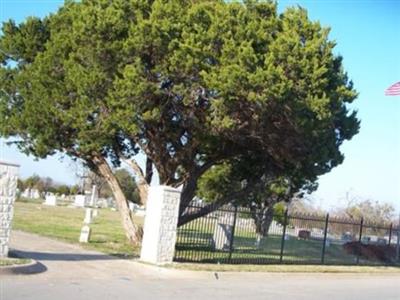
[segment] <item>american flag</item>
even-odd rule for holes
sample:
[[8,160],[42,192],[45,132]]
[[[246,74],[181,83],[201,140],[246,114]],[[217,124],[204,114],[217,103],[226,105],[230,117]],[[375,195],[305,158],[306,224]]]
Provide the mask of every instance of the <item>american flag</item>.
[[400,95],[400,82],[398,82],[392,85],[388,88],[385,91],[385,95],[388,96],[393,96]]

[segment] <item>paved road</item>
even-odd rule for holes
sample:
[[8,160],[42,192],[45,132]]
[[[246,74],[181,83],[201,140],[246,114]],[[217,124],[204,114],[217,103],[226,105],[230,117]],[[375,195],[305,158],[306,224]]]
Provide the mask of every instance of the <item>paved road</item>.
[[117,299],[173,299],[177,300],[202,299],[243,299],[304,300],[331,299],[400,300],[400,274],[353,275],[349,274],[294,274],[264,273],[219,273],[217,278],[213,272],[196,272],[167,269],[144,265],[136,262],[117,259],[96,252],[84,250],[79,247],[30,234],[14,231],[11,246],[27,256],[41,261],[48,271],[33,275],[3,276],[0,280],[0,300],[36,299],[40,300]]

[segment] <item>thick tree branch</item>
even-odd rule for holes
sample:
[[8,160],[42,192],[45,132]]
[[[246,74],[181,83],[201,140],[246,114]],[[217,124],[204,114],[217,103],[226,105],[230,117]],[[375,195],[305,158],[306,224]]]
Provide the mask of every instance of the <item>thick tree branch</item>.
[[149,186],[148,182],[147,182],[142,169],[137,162],[133,159],[122,159],[122,161],[129,165],[133,170],[137,176],[137,186],[139,191],[140,201],[142,205],[146,205],[147,201],[148,192]]
[[248,185],[247,187],[239,191],[234,192],[216,201],[205,206],[194,212],[187,212],[182,215],[180,215],[178,223],[178,227],[183,225],[197,218],[204,216],[213,211],[214,211],[222,206],[231,202],[239,198],[246,196],[249,192],[252,189],[253,185]]
[[153,164],[152,160],[148,157],[146,159],[146,169],[145,180],[150,186],[152,178],[153,174]]
[[195,168],[195,169],[189,176],[184,183],[182,190],[180,201],[180,207],[179,214],[182,215],[187,207],[194,196],[197,188],[197,183],[199,178],[210,168],[215,164],[215,161],[208,161],[199,167]]

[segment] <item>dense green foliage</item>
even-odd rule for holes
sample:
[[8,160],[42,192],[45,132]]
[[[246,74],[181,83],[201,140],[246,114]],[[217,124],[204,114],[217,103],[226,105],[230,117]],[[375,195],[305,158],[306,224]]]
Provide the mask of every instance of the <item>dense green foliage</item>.
[[[301,8],[291,8],[278,15],[275,2],[245,1],[241,3],[218,1],[192,1],[84,0],[79,2],[69,1],[57,12],[43,19],[31,18],[20,24],[10,21],[4,24],[0,44],[0,135],[14,138],[21,150],[38,157],[45,157],[58,151],[82,160],[96,171],[96,157],[106,157],[118,166],[121,158],[133,158],[139,151],[143,152],[158,171],[160,183],[175,186],[183,185],[181,213],[196,193],[198,181],[208,169],[210,173],[206,179],[219,186],[212,197],[221,203],[234,199],[253,199],[256,191],[271,190],[276,180],[295,190],[313,185],[318,175],[328,172],[344,160],[338,146],[358,132],[359,124],[355,114],[345,106],[356,98],[356,93],[342,68],[341,57],[333,55],[334,42],[328,39],[329,30],[308,19],[306,11]],[[217,180],[210,178],[220,165],[227,173]],[[220,186],[225,180],[233,183]]]
[[134,178],[127,170],[123,169],[119,169],[115,171],[115,175],[118,180],[125,195],[128,201],[130,201],[136,203],[140,203],[140,201],[136,183]]

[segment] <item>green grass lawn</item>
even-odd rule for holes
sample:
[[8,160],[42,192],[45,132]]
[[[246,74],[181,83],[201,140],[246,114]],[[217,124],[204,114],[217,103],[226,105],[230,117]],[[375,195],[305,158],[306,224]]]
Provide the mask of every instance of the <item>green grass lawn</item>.
[[[72,208],[64,206],[59,206],[55,207],[43,205],[39,203],[26,201],[21,202],[17,201],[15,205],[13,225],[14,229],[21,230],[73,243],[78,243],[80,232],[85,214],[85,209],[79,208]],[[80,245],[86,248],[96,250],[107,254],[126,257],[137,257],[139,253],[139,248],[134,248],[128,243],[123,230],[118,212],[107,209],[99,209],[99,216],[95,218],[90,226],[92,230],[91,238],[89,243]],[[142,225],[143,223],[143,218],[134,218],[136,223]]]

